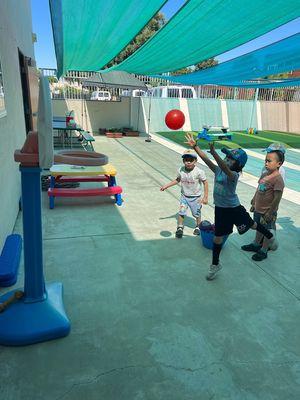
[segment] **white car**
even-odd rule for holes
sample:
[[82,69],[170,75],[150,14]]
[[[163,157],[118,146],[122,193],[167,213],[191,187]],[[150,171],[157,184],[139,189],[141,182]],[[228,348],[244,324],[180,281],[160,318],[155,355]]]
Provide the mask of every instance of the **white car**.
[[140,97],[146,96],[146,91],[140,89],[137,89],[133,90],[123,90],[121,96],[125,96]]
[[168,98],[189,98],[196,99],[197,97],[194,87],[190,86],[181,86],[171,85],[169,86],[160,86],[153,88],[149,90],[148,95],[153,97]]
[[110,101],[111,99],[111,95],[109,91],[94,91],[93,93],[92,91],[91,98],[89,99],[93,100],[104,101]]

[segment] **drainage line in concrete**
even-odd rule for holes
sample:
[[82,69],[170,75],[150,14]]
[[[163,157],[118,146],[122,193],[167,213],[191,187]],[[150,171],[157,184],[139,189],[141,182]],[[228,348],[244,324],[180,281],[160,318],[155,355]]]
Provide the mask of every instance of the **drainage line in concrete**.
[[132,233],[130,232],[123,232],[119,233],[103,234],[93,234],[85,235],[73,236],[63,237],[45,238],[43,239],[44,241],[57,240],[71,239],[86,238],[99,237],[118,236],[128,235],[132,235]]

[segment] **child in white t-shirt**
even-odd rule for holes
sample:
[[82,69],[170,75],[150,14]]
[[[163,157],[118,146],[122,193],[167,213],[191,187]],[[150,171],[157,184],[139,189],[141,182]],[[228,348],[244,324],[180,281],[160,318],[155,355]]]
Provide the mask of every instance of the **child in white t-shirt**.
[[[201,212],[202,204],[208,204],[208,183],[206,177],[205,172],[196,166],[197,158],[197,154],[191,150],[186,150],[182,156],[184,165],[178,170],[177,178],[163,186],[159,190],[163,191],[170,187],[180,183],[181,185],[181,196],[178,217],[178,222],[175,236],[178,238],[183,238],[184,218],[187,213],[188,208],[190,209],[193,216],[196,220],[196,226],[193,232],[194,235],[199,235],[200,232],[199,227],[201,220]],[[204,187],[204,194],[202,198],[202,184]]]

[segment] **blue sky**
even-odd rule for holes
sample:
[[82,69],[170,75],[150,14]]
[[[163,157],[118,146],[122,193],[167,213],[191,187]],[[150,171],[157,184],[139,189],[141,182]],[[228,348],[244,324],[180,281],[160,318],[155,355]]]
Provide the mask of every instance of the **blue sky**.
[[[37,34],[37,43],[35,43],[35,54],[38,67],[43,68],[56,68],[56,61],[53,40],[52,30],[50,18],[49,4],[48,0],[31,0],[33,32]],[[297,19],[262,36],[235,49],[216,57],[221,62],[233,58],[269,44],[273,42],[296,33],[300,32],[300,18]],[[170,18],[180,7],[186,0],[169,0],[161,11],[165,14],[166,18]]]

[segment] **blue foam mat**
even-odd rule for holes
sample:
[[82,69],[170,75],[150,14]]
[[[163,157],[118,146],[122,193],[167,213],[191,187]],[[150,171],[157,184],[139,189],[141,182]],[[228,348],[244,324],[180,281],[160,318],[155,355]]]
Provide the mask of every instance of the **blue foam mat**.
[[22,248],[22,237],[18,234],[12,234],[7,237],[3,248],[0,257],[0,286],[8,286],[13,285],[16,281],[19,267]]

